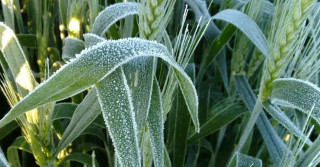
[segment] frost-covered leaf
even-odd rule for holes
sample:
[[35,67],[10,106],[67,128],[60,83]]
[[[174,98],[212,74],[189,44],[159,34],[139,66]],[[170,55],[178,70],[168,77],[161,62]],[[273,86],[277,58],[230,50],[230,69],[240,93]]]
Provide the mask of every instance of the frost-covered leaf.
[[113,5],[111,5],[107,7],[102,11],[97,16],[93,25],[92,33],[96,34],[99,36],[103,36],[106,31],[107,31],[109,27],[117,21],[130,15],[138,14],[138,4],[136,3],[130,2],[126,2],[124,3],[117,3]]
[[4,154],[1,148],[0,149],[0,166],[3,167],[10,167],[10,166],[7,160],[6,159]]
[[[23,96],[27,95],[27,94],[35,88],[37,84],[31,72],[31,70],[24,53],[13,31],[7,26],[1,22],[0,23],[0,38],[1,36],[0,45],[0,49],[11,71],[16,83],[18,90],[19,93]],[[1,63],[2,67],[4,67],[3,63],[2,65]]]
[[250,17],[243,13],[239,11],[231,9],[227,9],[220,12],[213,16],[211,19],[223,20],[232,24],[242,31],[252,42],[266,57],[267,55],[267,43],[266,39],[261,30],[258,26]]
[[160,167],[164,166],[164,154],[163,150],[164,144],[164,137],[163,128],[164,130],[163,121],[163,117],[164,113],[162,108],[161,97],[160,89],[159,85],[156,80],[153,83],[153,88],[151,100],[150,108],[147,120],[147,125],[149,133],[151,143],[152,151],[154,162],[154,166],[156,167]]
[[105,40],[105,39],[94,34],[90,33],[87,33],[83,35],[84,39],[84,42],[85,48],[88,48],[101,42]]
[[133,108],[132,99],[130,92],[129,87],[127,83],[126,78],[121,67],[120,67],[107,77],[101,81],[96,84],[98,97],[102,109],[102,113],[115,148],[115,151],[118,156],[121,166],[140,166],[140,153],[138,145],[137,131],[137,127],[135,119],[135,113]]
[[262,167],[262,162],[261,160],[244,154],[238,153],[236,153],[236,155],[231,165],[229,166],[232,167]]
[[320,123],[320,88],[319,88],[315,85],[307,81],[305,81],[293,78],[286,78],[282,79],[278,79],[274,81],[274,87],[272,91],[271,96],[270,98],[272,103],[278,104],[280,105],[298,109],[307,114],[312,110],[311,117],[315,120],[316,120],[319,125]]
[[62,57],[62,59],[66,62],[71,60],[72,59],[76,58],[76,54],[78,54],[85,48],[84,43],[83,41],[73,37],[68,37],[63,40]]
[[98,100],[96,90],[94,87],[83,100],[76,108],[68,126],[64,132],[58,145],[57,149],[57,153],[60,151],[73,141],[95,120],[100,113],[101,109]]
[[152,88],[154,72],[153,65],[157,63],[153,61],[153,57],[142,57],[133,60],[122,66],[130,88],[133,101],[133,105],[135,110],[136,115],[137,127],[139,131],[143,130],[147,119],[148,113],[148,111],[150,107]]
[[305,136],[302,132],[287,116],[280,108],[272,104],[271,105],[269,100],[268,100],[263,103],[264,107],[270,115],[280,123],[284,127],[291,133],[297,137],[301,137],[304,142],[306,139],[306,144],[308,144],[310,146],[312,143],[310,139]]
[[198,113],[198,97],[194,86],[191,80],[179,65],[175,61],[164,46],[155,42],[145,40],[136,38],[129,38],[113,41],[104,41],[81,52],[75,60],[64,66],[47,80],[38,86],[35,90],[13,107],[10,111],[0,122],[0,128],[21,114],[32,109],[50,102],[61,100],[76,94],[88,88],[109,75],[122,65],[136,58],[152,56],[161,58],[172,66],[177,78],[184,96],[189,111],[197,132],[199,130]]

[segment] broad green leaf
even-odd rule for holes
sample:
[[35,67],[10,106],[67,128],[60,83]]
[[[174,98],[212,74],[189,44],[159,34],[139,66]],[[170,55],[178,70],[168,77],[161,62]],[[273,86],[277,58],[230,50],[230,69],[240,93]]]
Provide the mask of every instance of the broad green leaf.
[[231,9],[227,9],[220,12],[213,16],[212,19],[221,20],[228,22],[232,24],[242,31],[252,42],[266,57],[267,55],[267,40],[258,26],[250,17],[243,13],[239,11]]
[[[279,164],[281,160],[282,155],[284,155],[284,152],[286,147],[282,140],[275,131],[266,115],[262,110],[257,120],[256,124],[264,141],[266,145],[270,156],[274,163],[275,164]],[[250,86],[246,77],[244,76],[234,76],[237,88],[241,98],[251,113],[253,111],[255,104],[257,100],[256,96]]]
[[101,109],[98,100],[96,90],[94,87],[87,95],[80,104],[79,104],[75,110],[68,126],[64,132],[59,143],[57,147],[57,153],[67,146],[81,134],[97,117],[100,113]]
[[127,2],[125,3],[117,3],[109,6],[99,13],[93,25],[92,32],[93,33],[98,35],[99,36],[103,36],[105,32],[109,29],[109,27],[117,21],[130,15],[138,14],[138,4],[136,3],[131,2]]
[[102,111],[102,113],[115,148],[115,151],[118,156],[121,166],[141,166],[140,160],[141,160],[139,148],[138,144],[137,131],[137,126],[135,118],[135,113],[133,108],[132,99],[127,81],[123,71],[121,67],[120,67],[106,78],[96,84],[97,92]]
[[15,121],[13,121],[3,127],[1,128],[0,129],[0,140],[1,140],[9,134],[14,130],[19,127],[19,124]]
[[164,127],[163,122],[163,117],[164,113],[162,108],[161,97],[160,89],[159,85],[156,80],[153,83],[153,88],[150,107],[148,116],[147,121],[147,125],[149,133],[149,135],[151,143],[152,151],[154,162],[154,166],[157,167],[163,167],[164,165],[164,154],[163,150],[164,144],[164,135],[163,131]]
[[9,163],[8,162],[5,157],[5,155],[0,147],[0,166],[3,167],[10,167]]
[[0,38],[1,36],[0,45],[0,49],[12,73],[16,83],[18,91],[22,96],[26,95],[35,88],[37,84],[32,74],[31,70],[24,53],[13,31],[7,26],[1,22],[0,23]]
[[68,37],[63,40],[62,57],[62,59],[66,62],[71,60],[72,59],[76,58],[76,54],[78,54],[85,48],[84,43],[83,41],[73,37]]
[[214,114],[209,115],[206,122],[202,125],[200,129],[200,133],[195,133],[191,134],[188,140],[188,143],[190,143],[205,137],[213,133],[218,130],[222,127],[229,124],[231,122],[242,115],[243,115],[246,110],[246,109],[242,107],[242,106],[235,103],[236,104],[227,105],[226,107],[225,104],[225,103],[220,104],[224,106],[225,106],[225,107],[222,108],[218,106],[214,106],[213,111],[209,111]]
[[236,156],[233,161],[231,165],[229,166],[232,167],[262,167],[262,162],[261,160],[244,154],[238,153],[236,153]]
[[268,113],[282,125],[291,133],[297,137],[301,137],[303,141],[306,140],[306,144],[307,144],[310,146],[312,143],[310,139],[306,137],[298,127],[292,122],[280,108],[272,104],[271,104],[269,100],[268,100],[263,103],[264,107]]
[[17,34],[17,38],[19,42],[21,45],[21,46],[29,48],[36,48],[38,47],[36,35],[32,34]]
[[60,163],[62,163],[66,161],[74,161],[82,163],[89,167],[93,167],[93,163],[96,165],[94,166],[99,167],[99,164],[97,160],[96,159],[94,163],[92,157],[91,155],[90,155],[77,152],[75,152],[71,153],[72,154],[66,156],[65,158],[60,161]]
[[319,125],[320,123],[320,105],[319,107],[320,99],[320,88],[319,88],[315,85],[307,81],[291,78],[286,78],[282,79],[278,79],[274,81],[274,87],[272,91],[271,96],[270,98],[272,103],[278,104],[280,105],[298,109],[307,114],[312,110],[311,117],[315,120],[316,120]]
[[[50,102],[61,100],[76,94],[90,87],[112,73],[120,66],[136,58],[148,56],[153,56],[161,58],[172,66],[178,80],[193,122],[197,132],[199,129],[199,124],[197,116],[198,114],[198,100],[195,88],[192,82],[185,72],[181,68],[170,55],[165,47],[155,42],[134,38],[127,39],[123,39],[114,41],[111,40],[102,42],[92,47],[81,52],[75,60],[64,66],[47,80],[38,86],[35,90],[13,107],[9,113],[0,121],[0,128],[21,114],[32,109]],[[71,74],[72,78],[69,77]]]

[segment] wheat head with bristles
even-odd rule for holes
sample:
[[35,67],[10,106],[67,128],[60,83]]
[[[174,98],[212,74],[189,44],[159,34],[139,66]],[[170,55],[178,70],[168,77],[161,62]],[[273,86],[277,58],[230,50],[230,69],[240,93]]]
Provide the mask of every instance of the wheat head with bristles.
[[270,31],[270,35],[268,41],[268,56],[269,56],[265,62],[264,70],[260,90],[259,98],[261,101],[265,101],[271,93],[273,86],[273,81],[281,76],[289,63],[290,59],[292,55],[296,50],[299,45],[300,40],[304,34],[302,33],[304,28],[306,24],[307,17],[311,11],[316,1],[314,0],[296,0],[281,2],[279,1],[277,2],[277,6]]

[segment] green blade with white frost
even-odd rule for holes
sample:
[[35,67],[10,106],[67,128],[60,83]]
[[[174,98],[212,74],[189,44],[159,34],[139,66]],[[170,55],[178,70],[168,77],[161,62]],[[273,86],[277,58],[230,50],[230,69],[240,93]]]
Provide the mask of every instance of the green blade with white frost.
[[161,97],[160,88],[158,82],[155,80],[153,83],[153,88],[151,102],[148,116],[147,121],[147,125],[150,136],[152,151],[154,162],[154,166],[156,167],[160,167],[164,166],[164,153],[163,149],[164,145],[164,135],[163,131],[164,127],[163,122],[163,118],[164,112],[162,108]]
[[90,87],[112,73],[120,66],[136,58],[150,56],[159,57],[165,61],[173,67],[184,97],[196,130],[197,132],[199,129],[198,114],[198,99],[195,88],[191,80],[170,54],[164,46],[158,43],[137,38],[129,38],[114,41],[112,40],[102,42],[81,52],[76,59],[64,66],[47,80],[41,84],[27,96],[13,107],[5,117],[0,120],[0,127],[2,127],[17,117],[21,114],[39,106],[46,104],[50,102],[62,100],[78,93]]
[[121,166],[126,166],[131,167],[141,166],[140,159],[141,159],[138,144],[137,131],[137,127],[135,119],[135,114],[132,102],[132,98],[130,94],[130,90],[125,76],[121,66],[106,78],[96,84],[98,98],[101,106],[103,116],[115,149],[115,151],[118,156]]

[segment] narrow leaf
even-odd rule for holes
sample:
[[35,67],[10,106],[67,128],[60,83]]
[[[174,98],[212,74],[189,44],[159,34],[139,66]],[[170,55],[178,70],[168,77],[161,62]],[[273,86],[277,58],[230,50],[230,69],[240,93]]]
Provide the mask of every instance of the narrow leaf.
[[298,109],[307,114],[312,110],[311,117],[315,120],[316,120],[319,125],[320,123],[320,88],[319,88],[315,85],[307,81],[291,78],[286,78],[282,79],[278,79],[274,81],[274,87],[270,99],[271,97],[271,102],[277,104],[289,107]]
[[93,25],[92,33],[96,34],[99,36],[103,36],[105,32],[109,29],[109,27],[117,21],[130,15],[138,14],[138,4],[136,3],[131,2],[127,2],[125,3],[117,3],[113,5],[111,5],[107,7],[102,11],[97,16]]
[[221,128],[226,125],[227,125],[234,120],[242,115],[243,115],[246,110],[246,109],[241,106],[237,104],[233,105],[231,105],[224,108],[223,109],[219,108],[218,112],[214,109],[210,112],[214,112],[214,114],[210,116],[206,122],[202,125],[200,129],[200,133],[195,133],[191,134],[188,140],[189,144],[190,143],[203,138],[213,133]]
[[[278,135],[273,128],[266,115],[262,110],[257,120],[256,124],[265,143],[269,152],[269,154],[275,164],[279,164],[286,147],[282,140]],[[245,104],[251,113],[253,110],[257,99],[253,91],[250,86],[246,77],[244,76],[235,76],[236,85],[240,95]]]
[[163,117],[164,113],[162,108],[161,97],[160,89],[159,84],[155,80],[153,83],[153,88],[151,100],[150,108],[147,120],[147,125],[149,133],[151,144],[154,162],[154,166],[157,167],[163,167],[164,165],[164,154],[163,150],[164,144],[164,135],[163,131],[164,127],[163,122]]
[[282,125],[291,133],[297,137],[301,137],[304,142],[305,140],[307,145],[308,143],[309,147],[312,143],[310,139],[306,137],[300,129],[292,122],[280,108],[270,103],[269,99],[268,101],[263,102],[264,107],[268,113]]
[[98,100],[96,90],[94,87],[77,107],[74,113],[68,126],[64,132],[59,143],[56,151],[59,152],[74,140],[92,123],[97,117],[100,113],[101,109]]
[[124,73],[121,67],[114,72],[103,80],[96,84],[97,88],[98,98],[101,105],[103,116],[115,148],[115,151],[118,156],[121,166],[140,166],[140,153],[138,145],[137,131],[137,127],[135,119],[135,114],[133,110],[133,106],[129,88]]
[[6,159],[4,154],[1,148],[0,149],[0,166],[3,167],[10,167],[10,166],[7,160]]
[[18,91],[22,96],[26,95],[35,88],[37,84],[31,72],[31,70],[24,53],[20,45],[19,44],[18,40],[13,31],[7,26],[1,22],[0,23],[0,38],[1,36],[0,44],[0,48],[6,61],[8,64],[17,85]]
[[36,35],[34,34],[17,34],[17,38],[18,40],[21,45],[21,46],[29,48],[36,48],[38,47]]

